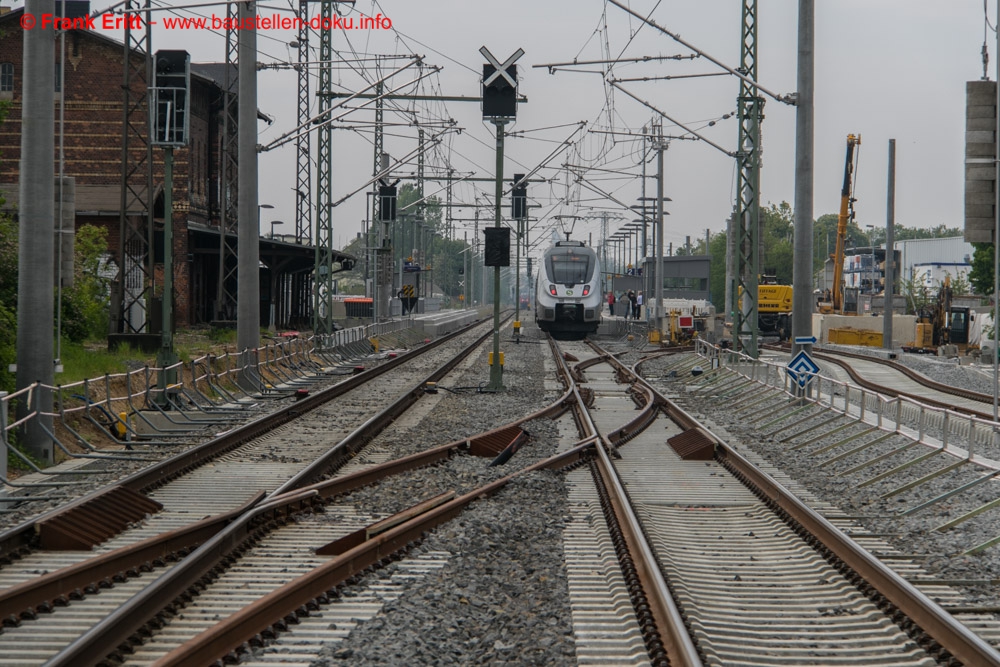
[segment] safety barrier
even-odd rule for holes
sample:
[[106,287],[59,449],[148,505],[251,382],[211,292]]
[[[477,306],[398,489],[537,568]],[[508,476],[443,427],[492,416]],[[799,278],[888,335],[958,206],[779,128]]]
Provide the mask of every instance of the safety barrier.
[[992,471],[1000,471],[1000,423],[942,407],[929,405],[908,397],[893,397],[817,374],[810,374],[805,390],[801,389],[797,378],[788,373],[787,365],[753,358],[731,350],[724,350],[700,340],[695,351],[699,356],[708,359],[713,367],[727,367],[753,382],[773,389],[791,399],[798,399],[842,414],[875,427],[882,431],[900,435],[939,452],[974,463]]
[[[290,395],[324,376],[353,374],[359,358],[373,364],[385,356],[384,350],[393,346],[408,347],[424,339],[411,330],[411,321],[392,321],[337,331],[326,336],[272,340],[255,349],[204,356],[163,368],[148,366],[63,385],[52,386],[37,382],[12,393],[0,392],[0,496],[17,489],[64,486],[73,482],[18,482],[7,477],[7,452],[12,453],[29,471],[47,476],[70,478],[76,475],[93,475],[95,471],[65,470],[44,468],[14,446],[14,441],[27,425],[37,426],[52,443],[53,458],[70,459],[144,460],[151,455],[141,449],[174,443],[210,426],[224,425],[243,418],[247,412],[261,406],[266,400]],[[82,433],[81,424],[115,446],[111,449],[99,449]],[[381,340],[383,352],[378,354],[376,340]],[[171,378],[165,387],[162,378]]]

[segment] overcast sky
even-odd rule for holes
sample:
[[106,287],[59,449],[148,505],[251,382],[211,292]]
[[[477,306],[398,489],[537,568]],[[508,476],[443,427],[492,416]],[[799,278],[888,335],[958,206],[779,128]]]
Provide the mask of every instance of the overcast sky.
[[[518,62],[520,91],[529,101],[519,106],[517,121],[506,144],[505,177],[534,168],[574,131],[573,123],[586,120],[588,131],[539,174],[552,182],[529,187],[539,234],[552,225],[551,214],[599,215],[606,210],[627,222],[635,216],[575,182],[561,166],[566,163],[595,168],[585,173],[586,183],[632,205],[640,193],[639,166],[644,150],[642,141],[609,132],[640,132],[654,113],[621,92],[608,93],[606,65],[582,66],[550,73],[533,65],[579,60],[622,59],[610,72],[617,79],[705,74],[711,76],[619,84],[731,152],[737,139],[736,103],[740,83],[704,58],[629,64],[627,58],[692,54],[690,50],[601,0],[510,0],[500,3],[465,0],[359,0],[349,16],[382,14],[392,21],[392,30],[335,32],[334,47],[345,60],[382,54],[423,55],[425,65],[442,69],[408,90],[422,94],[479,95],[483,45],[503,60],[520,46],[526,53]],[[838,211],[847,133],[863,135],[856,186],[859,225],[885,225],[888,139],[897,142],[896,222],[908,226],[963,225],[964,83],[983,77],[984,5],[977,0],[819,0],[816,5],[815,217]],[[675,244],[723,229],[734,200],[735,161],[704,141],[674,140],[665,155],[666,193],[671,199],[665,239]],[[493,126],[483,124],[478,104],[398,102],[399,112],[385,113],[388,123],[410,122],[415,116],[434,135],[442,120],[454,119],[462,132],[450,131],[428,155],[427,165],[485,177],[494,175]],[[738,67],[742,4],[735,0],[630,0],[631,7],[727,65]],[[759,0],[759,84],[778,94],[795,91],[797,3],[792,0]],[[794,108],[767,97],[763,127],[762,203],[794,202]],[[371,111],[359,110],[347,117],[361,127],[334,132],[334,200],[360,187],[372,172]],[[276,207],[263,212],[264,233],[272,220],[285,220],[284,232],[293,231],[294,145],[260,156],[260,201]],[[259,107],[277,120],[272,126],[259,125],[262,145],[295,127],[296,72],[267,69],[259,75]],[[224,60],[224,39],[217,33],[158,28],[152,49],[186,48],[195,62]],[[362,192],[334,210],[335,238],[341,246],[363,228],[366,196]],[[295,60],[291,31],[263,30],[259,34],[260,62],[270,64]],[[416,148],[415,127],[389,127],[385,149],[397,158]],[[493,194],[490,184],[457,184],[454,200],[474,204],[477,192]],[[342,90],[357,90],[363,77],[339,64],[333,79]],[[593,219],[578,222],[573,236],[599,238],[599,224]],[[257,9],[264,16],[292,6],[286,1],[273,0]],[[996,77],[996,34],[989,31],[990,77]],[[413,67],[390,81],[394,87],[418,76]],[[664,133],[683,136],[684,131],[664,120]],[[222,6],[195,9],[200,15],[225,12]],[[473,218],[473,208],[454,210],[455,218]],[[100,10],[107,0],[97,0],[91,9]],[[401,171],[415,172],[415,162]]]

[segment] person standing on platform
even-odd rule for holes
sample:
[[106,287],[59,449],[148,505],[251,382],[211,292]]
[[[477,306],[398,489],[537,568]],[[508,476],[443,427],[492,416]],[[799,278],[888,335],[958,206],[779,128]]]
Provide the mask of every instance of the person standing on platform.
[[635,313],[637,312],[637,296],[634,290],[629,290],[627,297],[628,299],[627,303],[627,307],[625,315],[626,319],[636,317]]
[[636,302],[636,306],[635,319],[641,319],[643,303],[643,292],[639,291],[637,295]]
[[615,298],[613,292],[608,292],[607,301],[610,316],[614,316]]

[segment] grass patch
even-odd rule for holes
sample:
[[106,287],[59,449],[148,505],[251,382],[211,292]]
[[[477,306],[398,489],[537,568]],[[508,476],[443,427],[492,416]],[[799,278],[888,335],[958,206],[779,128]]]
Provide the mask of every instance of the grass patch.
[[153,359],[148,357],[145,353],[127,346],[119,346],[115,351],[107,351],[106,342],[80,344],[63,340],[61,361],[64,371],[55,375],[55,383],[64,385],[90,378],[103,377],[106,373],[111,374],[124,373],[130,366],[134,368],[153,363]]

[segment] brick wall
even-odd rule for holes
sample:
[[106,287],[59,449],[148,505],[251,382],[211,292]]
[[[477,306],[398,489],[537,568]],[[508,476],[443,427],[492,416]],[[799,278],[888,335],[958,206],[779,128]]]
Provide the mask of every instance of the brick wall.
[[[65,174],[75,178],[78,195],[87,186],[117,186],[121,180],[122,154],[124,48],[122,44],[88,31],[69,31],[66,38],[64,95],[65,99],[64,128]],[[174,150],[173,201],[175,276],[175,317],[178,327],[192,324],[192,310],[190,246],[187,219],[206,224],[218,224],[211,183],[218,160],[218,112],[221,90],[204,80],[193,78],[189,146]],[[14,64],[14,90],[10,93],[0,93],[0,98],[10,101],[8,117],[0,127],[0,188],[16,193],[19,174],[23,78],[23,32],[18,23],[20,11],[0,16],[0,63]],[[119,248],[118,197],[111,197],[112,201],[100,217],[77,217],[77,225],[98,223],[108,228],[109,250],[117,258]],[[163,149],[153,147],[154,216],[162,217]],[[131,164],[140,164],[145,156],[145,146],[133,135],[129,140]],[[129,119],[139,136],[147,136],[147,115],[136,110]],[[145,191],[145,169],[144,165],[130,179],[131,185],[140,191]],[[140,76],[132,76],[130,84],[135,99],[143,96],[145,85]],[[142,73],[143,55],[131,54],[133,65]],[[56,62],[61,59],[58,39],[55,44]],[[56,124],[54,131],[58,133],[59,113],[57,93]],[[55,174],[59,174],[59,163],[55,162]]]

